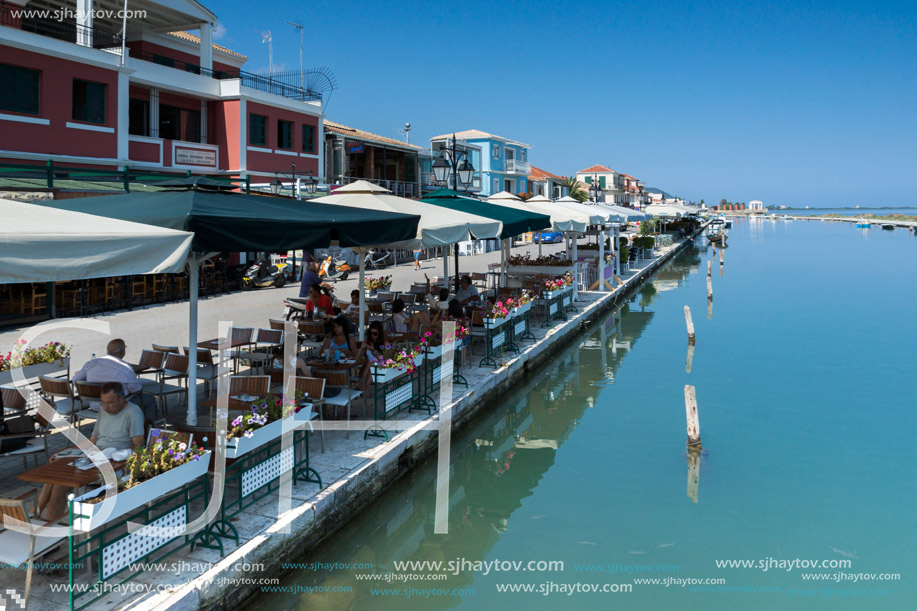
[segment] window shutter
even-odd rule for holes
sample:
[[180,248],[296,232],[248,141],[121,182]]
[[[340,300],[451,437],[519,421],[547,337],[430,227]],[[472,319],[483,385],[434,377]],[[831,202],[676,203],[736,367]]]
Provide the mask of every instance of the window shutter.
[[606,177],[604,176],[600,176],[599,178],[599,182],[600,188],[605,189],[606,187]]

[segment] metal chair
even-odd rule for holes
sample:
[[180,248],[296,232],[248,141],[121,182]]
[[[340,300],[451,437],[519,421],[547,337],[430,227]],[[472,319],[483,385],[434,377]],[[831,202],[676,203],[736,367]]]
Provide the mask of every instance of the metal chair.
[[177,346],[171,346],[152,344],[152,350],[163,353],[179,353],[179,350]]
[[48,423],[38,415],[32,416],[27,414],[27,401],[18,388],[8,387],[1,387],[0,392],[7,432],[0,436],[0,444],[5,440],[26,440],[24,446],[16,449],[3,452],[0,457],[22,456],[24,464],[27,468],[27,456],[32,455],[38,466],[38,453],[45,452],[45,463],[49,462],[50,457],[47,443],[48,429]]
[[323,404],[335,407],[335,418],[337,414],[337,407],[347,407],[347,420],[350,421],[351,407],[353,400],[358,398],[363,395],[362,391],[353,388],[351,379],[348,371],[334,370],[323,370],[314,368],[312,371],[314,377],[325,380],[326,388],[335,388],[341,392],[333,396],[323,398]]
[[[142,391],[154,395],[157,399],[158,408],[166,419],[168,415],[168,397],[173,394],[185,394],[186,400],[188,395],[187,386],[189,360],[187,356],[175,352],[166,354],[160,378],[159,388],[153,391]],[[178,384],[168,384],[167,381],[178,381]]]
[[304,377],[296,376],[294,379],[294,392],[301,392],[307,395],[309,400],[317,411],[321,425],[320,431],[322,452],[324,453],[324,435],[323,416],[324,394],[326,379],[315,377]]
[[[62,536],[53,537],[43,533],[46,528],[59,522],[66,517],[66,514],[52,517],[48,522],[30,517],[37,513],[37,490],[32,490],[15,499],[0,499],[0,549],[0,562],[5,566],[26,566],[26,578],[22,608],[27,609],[31,585],[32,574],[36,559],[53,550],[66,537]],[[6,528],[6,519],[16,520],[22,524],[18,526],[28,528],[28,533]],[[26,507],[27,501],[33,505],[31,514]]]
[[230,388],[229,392],[230,396],[236,396],[245,394],[259,396],[263,396],[269,394],[270,380],[270,375],[261,375],[257,376],[230,376]]
[[252,369],[261,369],[263,372],[266,365],[283,346],[283,331],[272,329],[258,329],[253,348],[240,358],[249,362]]
[[300,347],[308,349],[310,354],[321,349],[324,341],[325,329],[324,323],[315,321],[299,320],[298,327],[300,338]]
[[[205,348],[197,348],[197,379],[203,381],[205,385],[205,393],[208,397],[212,395],[213,387],[213,381],[219,377],[219,370],[213,360],[212,354],[210,350]],[[190,355],[190,351],[188,347],[184,347],[183,349],[186,356]]]
[[230,330],[230,337],[233,344],[241,344],[230,350],[228,355],[233,363],[233,373],[237,373],[239,362],[244,356],[249,353],[248,346],[252,344],[252,337],[254,333],[254,328],[240,328],[232,327]]
[[41,392],[59,414],[69,416],[72,424],[74,421],[73,413],[79,410],[78,404],[78,400],[74,395],[72,388],[69,381],[57,378],[46,376],[40,376],[39,380]]
[[87,406],[87,402],[94,401],[101,403],[101,393],[102,383],[93,383],[82,381],[75,381],[74,383],[80,404],[80,409],[72,414],[77,422],[78,429],[82,420],[87,418],[97,420],[100,416],[99,412],[94,410]]

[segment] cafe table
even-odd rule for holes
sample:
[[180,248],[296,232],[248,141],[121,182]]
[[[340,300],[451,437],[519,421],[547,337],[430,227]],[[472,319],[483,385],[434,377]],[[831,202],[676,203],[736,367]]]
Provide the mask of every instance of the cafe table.
[[[94,483],[102,476],[99,469],[94,466],[85,470],[77,468],[71,464],[80,457],[60,458],[43,465],[19,474],[16,479],[24,481],[37,483],[81,488]],[[116,472],[124,467],[125,461],[110,461],[113,468]]]

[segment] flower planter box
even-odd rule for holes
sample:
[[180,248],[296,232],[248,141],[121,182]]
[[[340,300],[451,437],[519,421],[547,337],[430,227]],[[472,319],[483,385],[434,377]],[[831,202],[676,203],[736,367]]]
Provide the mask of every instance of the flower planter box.
[[554,266],[530,266],[508,265],[506,269],[506,273],[512,275],[538,275],[561,276],[568,271],[572,273],[573,269],[572,265],[568,262],[567,264]]
[[561,295],[562,291],[560,290],[556,290],[552,291],[542,291],[543,298],[549,300],[553,300]]
[[14,383],[14,373],[18,375],[21,371],[22,376],[27,380],[34,379],[40,376],[53,374],[62,371],[69,371],[70,361],[70,357],[51,363],[41,363],[20,368],[7,370],[0,372],[0,385],[6,385]]
[[161,496],[172,492],[206,474],[210,463],[211,452],[207,451],[197,460],[192,460],[133,487],[118,493],[108,499],[95,504],[82,502],[105,494],[105,487],[99,487],[73,500],[73,527],[78,530],[87,531],[97,528],[156,499]]
[[283,420],[277,420],[253,431],[252,437],[233,438],[227,442],[226,451],[226,459],[235,459],[260,446],[281,436],[283,431]]
[[393,380],[407,373],[407,369],[391,368],[382,368],[373,366],[371,369],[372,378],[374,383],[379,384],[385,383]]
[[524,304],[513,309],[513,315],[520,315],[524,314],[530,310],[532,306],[532,302],[527,302],[529,303]]
[[[434,346],[428,347],[425,357],[428,359],[436,359],[442,357],[444,345],[439,346]],[[454,347],[455,345],[454,351],[460,351],[462,346],[462,340],[458,340],[453,343]]]
[[502,318],[490,318],[484,317],[483,321],[485,329],[497,329],[509,320],[511,319],[511,314],[506,317]]

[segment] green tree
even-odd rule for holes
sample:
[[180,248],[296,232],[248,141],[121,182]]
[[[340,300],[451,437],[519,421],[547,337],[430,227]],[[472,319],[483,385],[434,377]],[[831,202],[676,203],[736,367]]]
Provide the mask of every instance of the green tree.
[[583,188],[581,183],[575,177],[567,177],[565,185],[569,192],[570,197],[571,197],[582,203],[589,199],[589,193]]

